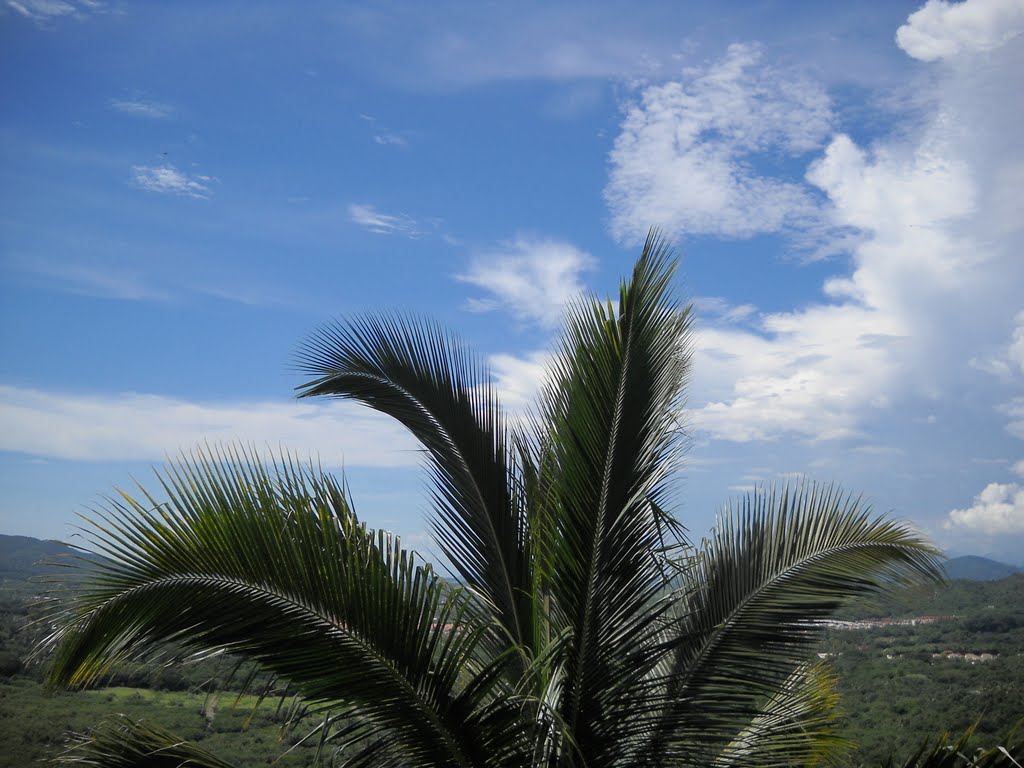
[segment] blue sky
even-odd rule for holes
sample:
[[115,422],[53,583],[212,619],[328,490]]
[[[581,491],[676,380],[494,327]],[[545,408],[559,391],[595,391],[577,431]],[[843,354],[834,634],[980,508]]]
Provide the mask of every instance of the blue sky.
[[1024,0],[828,3],[780,2],[724,3],[139,3],[92,0],[6,0],[0,17],[0,532],[62,539],[103,493],[150,477],[150,466],[204,441],[238,441],[316,455],[329,467],[344,467],[362,516],[428,552],[427,497],[414,446],[397,427],[352,404],[295,402],[292,354],[305,334],[329,317],[380,309],[429,314],[451,327],[486,356],[510,411],[522,414],[541,377],[564,304],[581,291],[612,293],[650,226],[662,227],[683,256],[680,289],[698,308],[695,369],[685,418],[694,439],[682,475],[678,514],[696,538],[708,531],[725,504],[753,487],[805,475],[863,493],[878,509],[911,520],[944,548],[1024,562],[1024,101]]

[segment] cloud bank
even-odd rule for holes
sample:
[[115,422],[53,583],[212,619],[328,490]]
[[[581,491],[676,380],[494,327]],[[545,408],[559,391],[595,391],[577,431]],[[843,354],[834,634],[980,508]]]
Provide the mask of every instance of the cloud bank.
[[[832,133],[838,123],[823,88],[802,76],[769,66],[757,46],[732,45],[722,59],[666,83],[647,86],[628,111],[609,157],[611,169],[606,191],[612,234],[625,242],[636,241],[651,223],[663,226],[674,236],[744,237],[760,233],[842,239],[822,247],[844,255],[816,301],[789,311],[765,313],[747,305],[739,315],[714,311],[700,316],[692,397],[694,426],[711,438],[740,442],[767,441],[796,436],[811,440],[857,438],[865,422],[910,402],[937,402],[977,380],[979,368],[1001,373],[1001,383],[983,383],[1009,393],[1024,385],[1024,303],[1018,287],[1024,285],[1022,188],[1024,157],[1017,135],[1024,113],[1017,82],[1024,67],[1024,22],[1019,3],[973,0],[955,5],[932,1],[900,27],[899,46],[925,64],[928,100],[891,135],[864,146],[845,133]],[[1024,405],[1005,397],[997,404],[1012,434],[1024,437]],[[979,350],[986,362],[969,364]]]
[[219,443],[241,442],[264,446],[296,450],[303,456],[318,456],[326,466],[404,467],[417,465],[420,454],[414,441],[398,424],[364,407],[352,403],[258,402],[202,403],[157,395],[133,393],[93,396],[51,392],[0,385],[0,450],[51,458],[85,461],[157,461],[202,442]]

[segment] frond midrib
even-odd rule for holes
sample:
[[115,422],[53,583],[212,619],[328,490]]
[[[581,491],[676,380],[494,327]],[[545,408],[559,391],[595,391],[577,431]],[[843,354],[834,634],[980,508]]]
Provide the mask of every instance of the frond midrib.
[[684,681],[679,690],[685,690],[696,671],[719,646],[724,636],[737,625],[748,607],[760,596],[788,578],[792,578],[800,570],[811,565],[816,561],[826,559],[838,553],[883,547],[897,547],[902,550],[913,549],[907,545],[876,541],[872,542],[852,542],[842,545],[838,545],[802,558],[784,569],[778,571],[770,578],[746,595],[724,621],[718,625],[717,631],[713,631],[699,653],[687,667],[685,673],[681,675]]

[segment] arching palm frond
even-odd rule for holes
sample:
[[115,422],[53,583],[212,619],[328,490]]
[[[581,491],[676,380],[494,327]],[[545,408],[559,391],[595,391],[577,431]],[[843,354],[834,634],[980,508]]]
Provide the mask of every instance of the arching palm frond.
[[61,764],[89,766],[93,768],[187,768],[237,768],[234,764],[225,761],[195,744],[180,739],[170,732],[156,724],[144,720],[136,721],[122,715],[112,718],[100,724],[89,733],[75,738],[58,759]]
[[431,323],[381,316],[325,325],[301,346],[298,358],[301,371],[316,377],[299,388],[300,397],[333,396],[357,400],[400,421],[427,449],[434,479],[435,533],[442,550],[462,580],[486,596],[496,610],[496,618],[518,646],[529,649],[536,633],[529,535],[521,490],[514,481],[517,475],[504,416],[494,396],[489,374],[483,365],[452,336]]
[[836,706],[838,702],[838,680],[826,664],[803,663],[789,677],[764,703],[760,711],[743,730],[739,731],[714,759],[713,768],[742,768],[753,765],[763,768],[814,768],[824,765],[832,765],[836,759],[851,749],[853,745],[841,737]]
[[759,715],[763,701],[772,697],[802,664],[824,628],[820,621],[843,605],[907,584],[941,580],[940,554],[901,524],[873,516],[859,501],[834,488],[802,483],[799,487],[748,494],[738,512],[724,516],[691,573],[686,613],[679,627],[673,668],[667,675],[668,710],[651,745],[652,754],[665,756],[661,764],[692,764],[671,749],[671,742],[692,753],[693,744],[706,744],[713,753]]
[[[286,679],[310,704],[349,710],[363,727],[347,734],[357,742],[387,733],[390,749],[411,765],[502,763],[521,741],[518,713],[497,688],[499,659],[481,664],[474,654],[483,629],[464,622],[470,598],[464,590],[455,590],[400,548],[398,540],[370,531],[357,521],[339,485],[317,471],[285,461],[269,469],[245,453],[203,455],[182,462],[161,478],[167,503],[147,495],[143,503],[126,494],[110,504],[95,525],[94,545],[106,558],[93,563],[90,583],[64,617],[52,640],[57,647],[50,673],[50,684],[78,687],[96,680],[116,661],[174,641],[190,651],[225,650],[249,659]],[[470,670],[479,676],[480,684],[460,689],[457,678]]]

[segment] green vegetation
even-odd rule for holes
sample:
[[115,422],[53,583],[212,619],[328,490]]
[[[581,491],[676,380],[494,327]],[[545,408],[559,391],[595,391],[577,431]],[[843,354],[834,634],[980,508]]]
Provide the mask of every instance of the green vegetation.
[[[997,582],[955,581],[946,585],[901,593],[867,611],[845,614],[849,618],[876,618],[946,617],[935,622],[830,632],[822,647],[839,675],[846,734],[859,745],[857,760],[865,765],[879,765],[888,754],[906,754],[908,745],[921,744],[946,729],[960,734],[978,723],[971,745],[999,744],[1024,715],[1024,573]],[[965,654],[981,657],[973,660]]]
[[[821,651],[840,655],[829,660],[839,673],[841,734],[859,746],[851,760],[851,766],[881,766],[891,753],[901,761],[909,759],[914,746],[930,743],[944,729],[961,734],[978,721],[978,730],[960,752],[971,754],[977,747],[1000,744],[1024,714],[1019,692],[1024,670],[1024,574],[998,582],[958,581],[932,588],[899,594],[869,609],[843,611],[847,619],[955,615],[955,620],[885,629],[831,631],[822,642]],[[82,731],[120,711],[161,724],[240,765],[265,764],[268,755],[282,751],[302,730],[287,733],[275,699],[267,702],[244,734],[242,719],[248,716],[254,699],[246,696],[236,704],[236,694],[221,691],[215,710],[217,718],[211,726],[206,720],[207,691],[226,685],[231,664],[224,660],[163,667],[139,665],[117,671],[114,680],[134,679],[140,687],[45,695],[39,666],[21,666],[32,645],[25,627],[29,601],[39,585],[13,581],[6,583],[0,610],[0,656],[7,654],[19,661],[20,674],[0,673],[0,741],[6,745],[0,765],[22,766],[59,752],[69,731]],[[999,654],[995,660],[974,664],[956,659],[934,659],[932,652],[986,650]],[[309,765],[315,749],[304,744],[283,759],[280,765]]]
[[214,697],[201,693],[156,691],[134,688],[112,688],[72,693],[48,693],[39,682],[25,677],[16,677],[0,684],[0,743],[4,744],[0,766],[29,766],[38,761],[52,758],[66,747],[69,733],[89,731],[97,722],[123,714],[131,719],[158,723],[182,737],[214,753],[228,755],[235,765],[259,765],[268,763],[268,756],[284,755],[274,764],[285,768],[311,765],[316,751],[316,744],[302,745],[283,755],[299,738],[299,732],[283,728],[287,712],[278,711],[277,701],[266,701],[254,710],[257,699],[224,693]]
[[[163,651],[172,657],[225,651],[286,683],[306,706],[295,730],[323,740],[326,758],[349,765],[498,766],[814,766],[840,754],[844,746],[835,715],[835,681],[826,664],[810,663],[826,619],[845,605],[911,583],[933,583],[939,572],[938,554],[905,527],[874,516],[837,490],[810,485],[752,494],[696,552],[666,507],[681,441],[676,420],[689,370],[689,314],[670,294],[673,265],[664,246],[652,236],[616,308],[594,300],[574,307],[532,424],[506,422],[482,365],[449,335],[426,323],[375,317],[325,327],[305,345],[299,362],[312,377],[302,395],[351,397],[400,420],[423,444],[434,484],[435,534],[462,585],[438,577],[390,536],[359,523],[338,480],[286,456],[270,467],[246,450],[200,451],[159,474],[161,491],[110,500],[90,539],[99,557],[82,563],[87,576],[45,614],[50,686],[84,689]],[[188,764],[221,768],[239,760],[193,730],[175,734],[134,712],[109,719],[80,740],[62,759],[91,765]]]

